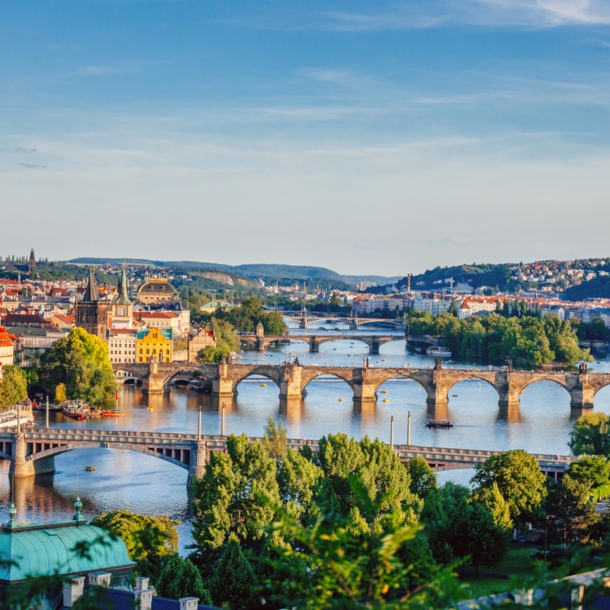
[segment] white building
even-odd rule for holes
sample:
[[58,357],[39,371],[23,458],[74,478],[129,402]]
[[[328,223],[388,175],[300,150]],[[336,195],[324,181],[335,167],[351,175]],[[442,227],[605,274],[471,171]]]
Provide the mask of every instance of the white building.
[[364,314],[370,314],[376,311],[382,310],[388,307],[388,303],[387,299],[379,297],[373,296],[374,297],[363,299],[359,299],[356,301],[354,306],[357,313],[361,315]]
[[465,298],[458,309],[458,319],[465,319],[479,312],[495,312],[497,307],[496,305],[496,301],[489,300],[483,298],[475,299]]
[[451,305],[451,297],[445,297],[437,293],[417,293],[413,303],[413,308],[420,311],[424,311],[435,315],[447,313]]
[[136,330],[128,329],[112,329],[109,331],[108,344],[108,351],[111,363],[136,363]]

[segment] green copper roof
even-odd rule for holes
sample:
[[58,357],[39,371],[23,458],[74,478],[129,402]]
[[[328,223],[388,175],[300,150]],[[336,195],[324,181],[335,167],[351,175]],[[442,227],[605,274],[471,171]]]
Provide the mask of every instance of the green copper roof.
[[[20,581],[30,574],[44,575],[53,573],[56,569],[61,574],[85,573],[122,567],[131,567],[135,565],[128,556],[125,545],[120,539],[110,540],[104,530],[95,526],[87,525],[81,523],[78,527],[75,523],[53,524],[31,527],[17,527],[0,532],[0,560],[14,562],[18,565],[0,565],[0,581]],[[89,549],[90,559],[79,557],[73,550],[77,542],[86,541],[92,543],[105,535],[104,544],[96,543]]]
[[128,296],[128,282],[125,267],[123,266],[118,286],[118,295],[115,304],[126,305],[132,304]]

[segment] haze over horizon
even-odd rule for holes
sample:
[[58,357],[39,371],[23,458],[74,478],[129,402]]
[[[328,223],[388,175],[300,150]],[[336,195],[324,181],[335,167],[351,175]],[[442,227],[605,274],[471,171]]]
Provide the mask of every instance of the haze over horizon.
[[440,0],[411,2],[313,1],[301,7],[272,0],[245,3],[98,0],[35,1],[5,5],[0,30],[0,218],[4,229],[0,254],[27,254],[33,245],[38,256],[64,260],[82,256],[207,261],[233,265],[259,262],[326,267],[343,274],[402,275],[435,267],[477,262],[510,262],[607,256],[610,183],[610,5],[597,0]]

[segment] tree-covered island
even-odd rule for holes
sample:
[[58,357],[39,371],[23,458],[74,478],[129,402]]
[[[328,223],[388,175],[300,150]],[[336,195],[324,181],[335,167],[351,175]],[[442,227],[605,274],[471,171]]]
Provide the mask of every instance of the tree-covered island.
[[444,346],[450,350],[454,360],[472,362],[488,365],[504,365],[510,359],[515,366],[530,367],[556,363],[571,367],[581,361],[592,361],[589,350],[579,348],[576,330],[569,321],[564,321],[553,315],[542,317],[537,312],[525,313],[521,315],[508,315],[503,312],[493,313],[483,316],[460,319],[451,313],[436,315],[411,309],[405,316],[407,334],[413,336],[441,336]]

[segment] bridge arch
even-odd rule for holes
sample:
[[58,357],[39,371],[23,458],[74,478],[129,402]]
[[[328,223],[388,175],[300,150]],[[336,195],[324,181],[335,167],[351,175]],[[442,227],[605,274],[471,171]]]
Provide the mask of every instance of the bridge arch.
[[191,367],[186,367],[179,370],[173,371],[166,376],[163,383],[165,387],[169,386],[171,382],[174,378],[182,376],[190,373],[198,376],[202,376],[202,372],[196,365]]
[[272,382],[277,386],[278,390],[281,390],[279,379],[275,378],[266,371],[255,368],[244,375],[240,377],[235,379],[232,386],[234,394],[237,395],[237,388],[240,383],[251,377],[262,377],[267,379]]
[[528,381],[519,388],[522,393],[526,388],[541,382],[551,382],[556,384],[560,386],[566,390],[571,395],[571,389],[561,379],[555,378],[549,375],[550,376],[545,376]]
[[[142,445],[106,442],[102,443],[98,442],[78,442],[52,448],[34,453],[26,457],[26,461],[36,461],[43,458],[52,457],[75,450],[84,449],[105,448],[119,450],[126,450],[151,456],[165,461],[187,470],[189,470],[190,456],[190,449],[186,448],[160,448],[162,451],[154,450]],[[0,452],[0,459],[12,459],[12,457]],[[182,456],[182,460],[177,457],[178,455]]]
[[138,385],[142,385],[143,381],[140,376],[128,369],[118,368],[114,368],[114,375],[116,382],[125,384],[134,383]]
[[426,389],[426,385],[423,380],[418,378],[416,374],[412,374],[408,369],[405,369],[404,372],[401,370],[393,370],[379,380],[373,388],[376,395],[378,391],[382,385],[389,381],[396,379],[403,379],[415,381],[419,385],[424,389]]
[[607,380],[603,380],[595,389],[594,393],[594,397],[599,392],[607,387],[610,387],[610,375]]
[[484,382],[491,387],[496,391],[499,398],[500,393],[495,383],[491,380],[482,375],[480,376],[475,373],[467,378],[458,379],[452,380],[446,388],[447,394],[458,384],[470,381]]
[[301,384],[301,392],[304,396],[307,386],[313,381],[322,377],[328,378],[332,378],[332,381],[338,381],[345,382],[350,388],[353,393],[353,380],[349,378],[343,376],[334,371],[331,373],[325,373],[321,372],[312,377],[305,379]]

